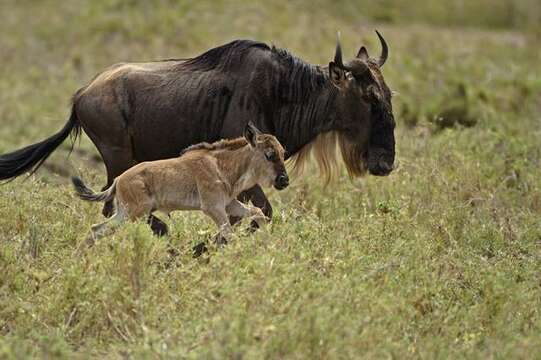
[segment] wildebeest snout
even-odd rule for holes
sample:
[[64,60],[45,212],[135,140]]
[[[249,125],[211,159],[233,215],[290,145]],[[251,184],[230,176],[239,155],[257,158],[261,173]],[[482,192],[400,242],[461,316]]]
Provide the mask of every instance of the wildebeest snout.
[[286,188],[289,184],[289,179],[287,174],[286,173],[282,173],[277,176],[275,180],[275,184],[274,185],[277,190],[281,190]]
[[380,159],[378,163],[379,173],[382,175],[388,175],[394,168],[394,166],[393,165],[388,163],[385,159],[381,158]]
[[393,171],[394,167],[394,152],[392,153],[387,152],[382,149],[376,149],[378,150],[372,151],[368,159],[368,169],[371,174],[377,176],[387,176]]

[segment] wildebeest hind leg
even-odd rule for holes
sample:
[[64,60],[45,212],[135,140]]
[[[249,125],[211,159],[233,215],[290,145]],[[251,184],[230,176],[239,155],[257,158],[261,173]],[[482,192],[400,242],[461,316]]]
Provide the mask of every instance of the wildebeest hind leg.
[[[133,158],[131,148],[127,146],[119,147],[103,146],[105,145],[99,147],[107,172],[107,185],[102,189],[104,190],[108,188],[113,182],[115,178],[137,163]],[[112,201],[107,201],[104,205],[102,212],[104,216],[109,217],[113,214],[113,206]]]
[[[109,217],[113,215],[114,208],[113,203],[112,201],[109,201],[105,202],[102,210],[102,214],[106,217]],[[103,191],[104,191],[109,188],[110,184],[109,183],[100,190]]]

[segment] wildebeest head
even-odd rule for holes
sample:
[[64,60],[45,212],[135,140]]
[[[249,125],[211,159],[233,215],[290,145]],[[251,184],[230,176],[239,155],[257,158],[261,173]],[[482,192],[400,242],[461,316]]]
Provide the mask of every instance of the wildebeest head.
[[350,173],[354,175],[362,175],[367,169],[373,175],[383,176],[389,174],[393,169],[395,154],[395,146],[394,131],[395,123],[392,111],[391,98],[391,92],[387,86],[380,70],[388,56],[388,46],[380,33],[376,31],[382,46],[381,54],[378,59],[370,58],[365,47],[361,47],[356,57],[349,62],[343,63],[340,41],[338,36],[334,61],[329,62],[329,73],[331,82],[338,88],[337,105],[337,126],[340,130],[340,146],[345,163]]
[[261,186],[273,186],[278,190],[285,189],[289,184],[289,180],[284,161],[285,150],[275,136],[268,134],[262,134],[250,121],[244,131],[244,136],[255,152],[254,166],[259,174],[262,181]]

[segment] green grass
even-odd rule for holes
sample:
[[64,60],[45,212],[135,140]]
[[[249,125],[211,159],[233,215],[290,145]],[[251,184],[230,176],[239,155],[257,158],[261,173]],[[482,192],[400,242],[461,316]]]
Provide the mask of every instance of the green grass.
[[[240,229],[233,243],[201,260],[191,259],[190,248],[215,232],[213,225],[199,213],[176,213],[169,222],[173,231],[169,239],[154,238],[144,224],[130,224],[82,255],[75,251],[93,223],[100,221],[100,207],[76,200],[64,175],[79,172],[95,189],[105,184],[104,168],[94,160],[95,150],[86,136],[68,159],[69,141],[48,161],[48,167],[26,181],[20,179],[0,187],[0,358],[71,357],[306,358],[406,357],[413,358],[537,358],[541,352],[541,147],[541,45],[536,21],[541,13],[536,1],[502,2],[422,1],[414,9],[399,1],[365,2],[248,2],[159,1],[153,4],[135,1],[68,2],[60,8],[55,1],[5,1],[0,4],[0,153],[43,139],[59,129],[67,118],[70,95],[113,62],[189,56],[239,36],[277,43],[312,63],[327,63],[333,55],[335,32],[341,29],[345,54],[354,55],[363,42],[374,55],[380,50],[373,29],[380,29],[390,44],[391,56],[383,71],[388,84],[397,94],[394,100],[397,123],[397,169],[387,178],[348,179],[343,170],[337,182],[326,188],[315,171],[294,180],[286,191],[269,193],[276,210],[273,225],[252,235]],[[182,254],[173,260],[168,253],[169,243]]]

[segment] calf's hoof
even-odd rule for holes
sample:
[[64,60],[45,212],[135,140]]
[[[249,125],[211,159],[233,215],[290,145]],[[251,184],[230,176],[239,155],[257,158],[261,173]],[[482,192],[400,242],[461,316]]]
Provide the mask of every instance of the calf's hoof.
[[228,244],[228,242],[227,238],[220,233],[217,233],[217,234],[213,236],[213,239],[214,245],[215,243],[217,247],[220,247]]
[[233,216],[229,216],[229,221],[232,226],[238,223],[240,223],[238,222],[242,219],[241,217]]
[[260,227],[258,223],[254,220],[253,219],[250,223],[249,232],[252,232],[250,233],[257,231]]

